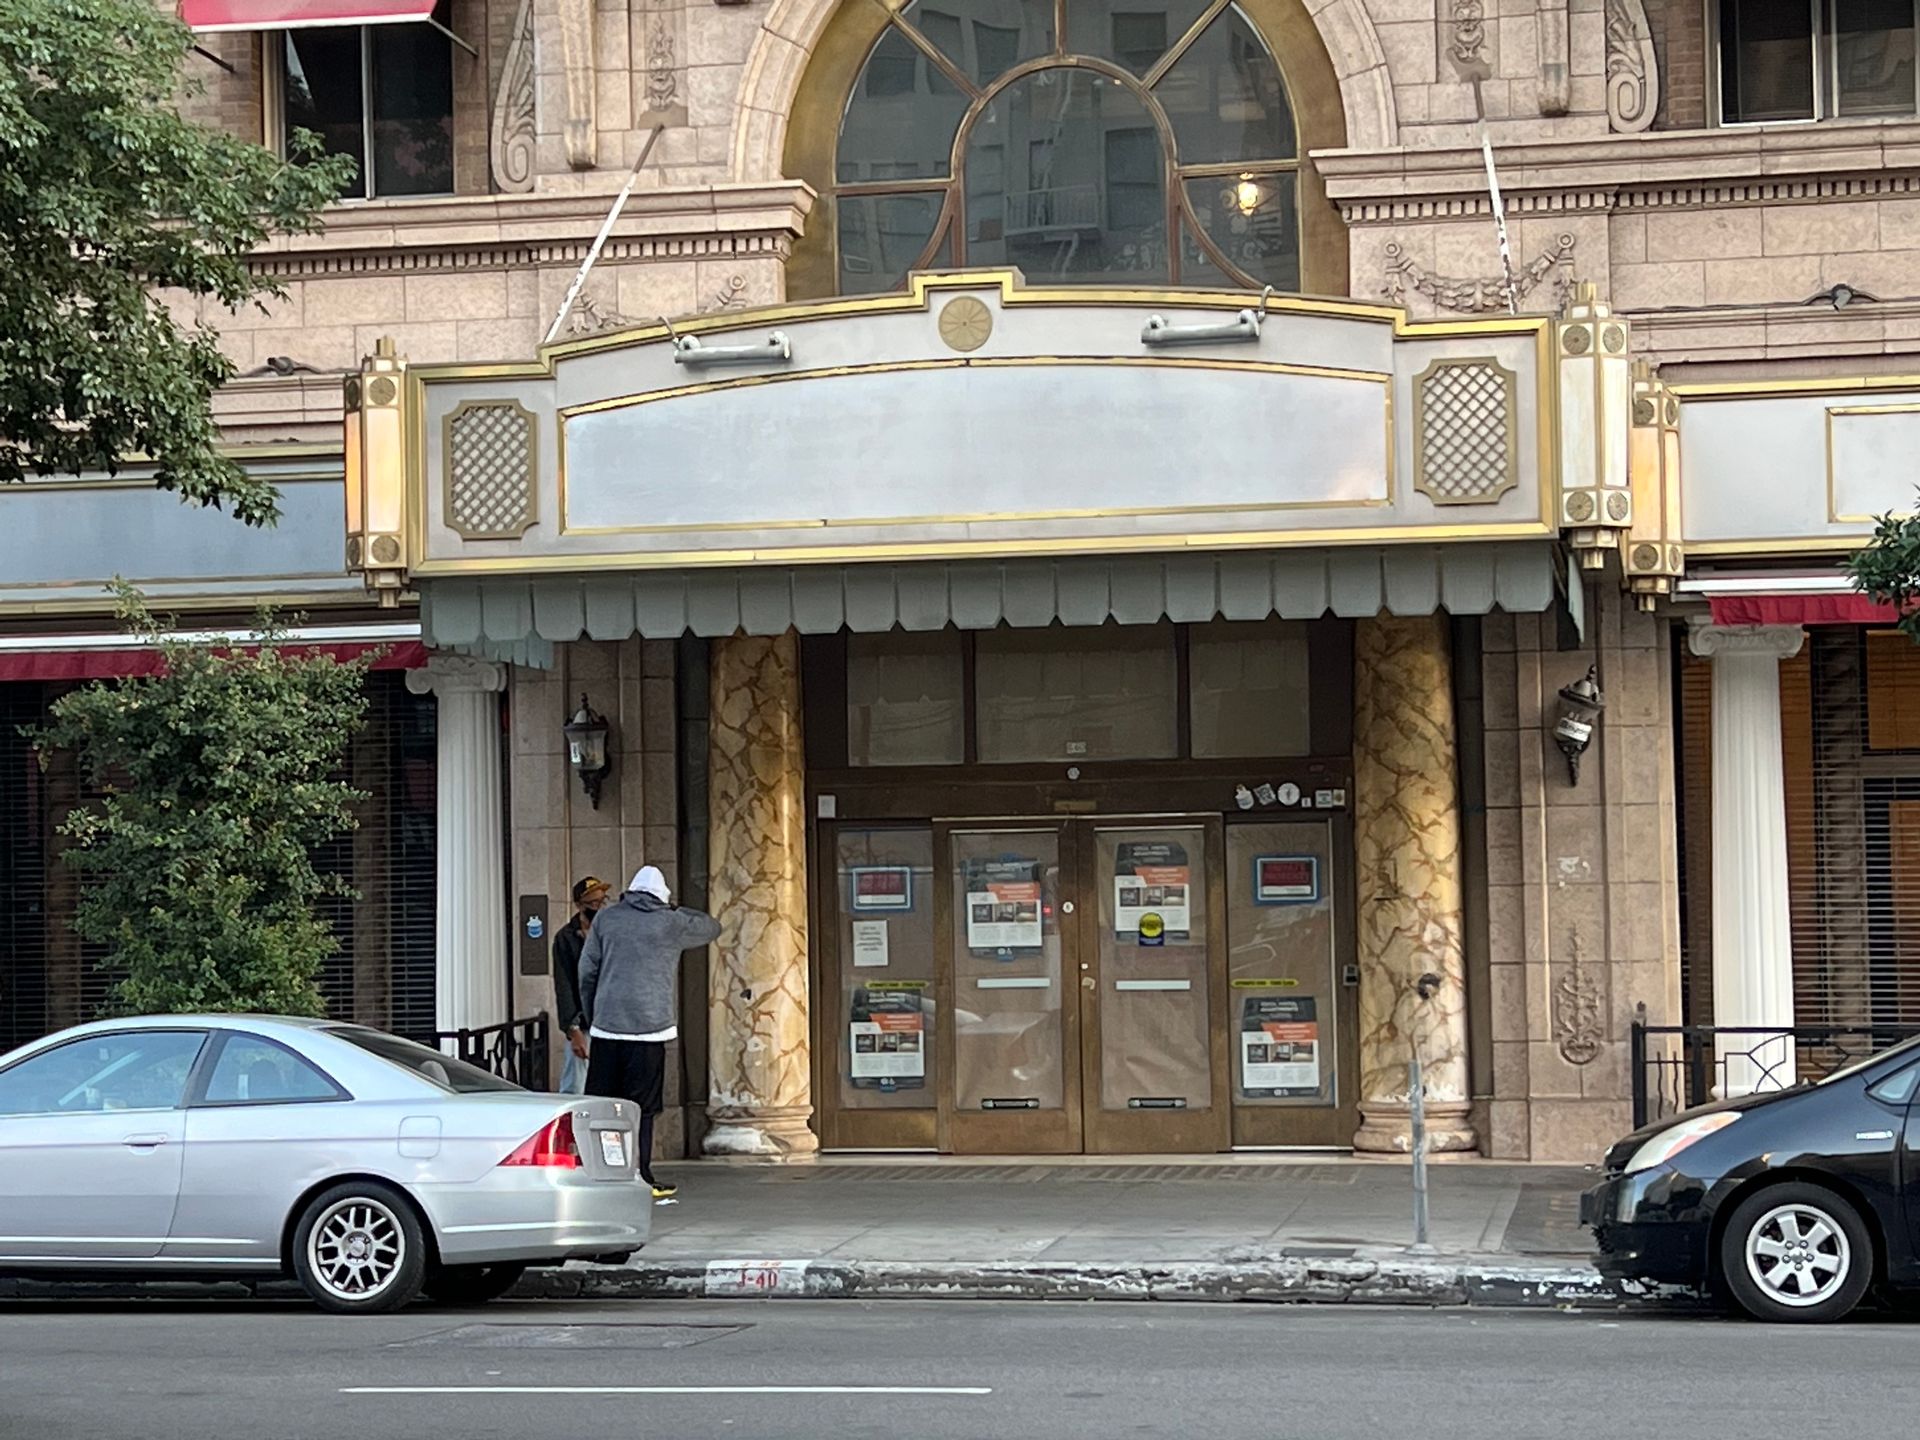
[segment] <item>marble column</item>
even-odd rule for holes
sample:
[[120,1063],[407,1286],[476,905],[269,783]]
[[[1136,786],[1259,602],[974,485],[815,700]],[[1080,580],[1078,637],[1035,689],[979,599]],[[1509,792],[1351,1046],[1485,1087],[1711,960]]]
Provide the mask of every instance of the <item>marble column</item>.
[[[1779,666],[1803,644],[1803,630],[1793,626],[1700,626],[1691,632],[1692,650],[1712,662],[1711,702],[1712,896],[1714,1022],[1717,1027],[1785,1027],[1795,1023]],[[1794,1084],[1793,1042],[1784,1039],[1755,1047],[1751,1037],[1728,1037],[1720,1043],[1724,1066],[1720,1093],[1730,1097]]]
[[[1361,1126],[1354,1142],[1359,1151],[1404,1152],[1410,1147],[1408,1062],[1412,1046],[1419,1049],[1430,1150],[1465,1151],[1477,1148],[1469,1112],[1458,782],[1450,643],[1446,617],[1395,618],[1384,615],[1355,625],[1355,724],[1354,793],[1358,919]],[[1419,995],[1420,981],[1429,974],[1440,980],[1430,999]]]
[[505,897],[499,697],[507,685],[504,665],[455,655],[434,655],[425,668],[408,672],[406,685],[415,694],[436,696],[436,1026],[443,1031],[489,1026],[507,1022],[507,910]]
[[805,777],[797,638],[790,632],[776,637],[736,636],[714,641],[710,651],[709,806],[709,903],[723,930],[713,949],[709,987],[709,1129],[704,1142],[706,1153],[780,1160],[810,1155],[818,1149],[812,1129],[808,1008]]

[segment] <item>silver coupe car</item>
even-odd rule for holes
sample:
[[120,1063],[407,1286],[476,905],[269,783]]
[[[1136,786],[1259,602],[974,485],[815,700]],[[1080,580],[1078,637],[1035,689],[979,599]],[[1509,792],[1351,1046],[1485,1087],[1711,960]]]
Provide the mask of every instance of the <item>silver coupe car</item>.
[[390,1312],[424,1293],[448,1303],[478,1303],[505,1293],[530,1263],[629,1255],[648,1240],[652,1197],[637,1177],[637,1107],[625,1101],[532,1093],[436,1050],[368,1028],[324,1021],[252,1016],[166,1016],[103,1021],[54,1034],[0,1058],[0,1272],[78,1277],[294,1275],[320,1307],[340,1313]]

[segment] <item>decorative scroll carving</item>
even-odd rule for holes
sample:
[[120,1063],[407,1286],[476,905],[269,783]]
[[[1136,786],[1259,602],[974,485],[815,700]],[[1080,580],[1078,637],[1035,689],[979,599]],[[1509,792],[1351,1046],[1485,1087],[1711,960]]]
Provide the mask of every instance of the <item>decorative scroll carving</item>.
[[465,401],[445,420],[447,463],[444,503],[448,527],[467,540],[515,539],[537,521],[535,478],[537,416],[516,401]]
[[503,193],[524,193],[533,189],[536,158],[536,79],[533,0],[520,0],[491,118],[490,161],[495,183]]
[[577,299],[566,323],[566,334],[575,338],[633,327],[635,322],[611,306],[602,304],[590,297],[583,295]]
[[716,291],[711,304],[707,307],[709,311],[741,307],[747,306],[746,294],[748,283],[745,275],[736,272],[729,274]]
[[1463,80],[1489,77],[1493,70],[1487,51],[1487,26],[1484,0],[1447,0],[1447,11],[1440,30],[1444,56],[1452,64]]
[[1659,102],[1660,91],[1657,60],[1642,0],[1605,0],[1606,72],[1608,112],[1611,130],[1626,133],[1644,131],[1652,125]]
[[1603,976],[1585,962],[1585,942],[1577,926],[1569,936],[1569,962],[1554,987],[1552,999],[1555,1037],[1560,1054],[1572,1065],[1587,1065],[1598,1057],[1605,1042],[1605,993]]
[[1414,487],[1437,505],[1491,504],[1519,484],[1517,441],[1517,376],[1491,357],[1438,359],[1414,381]]
[[569,165],[576,170],[592,170],[596,163],[597,106],[596,101],[594,0],[556,0],[564,70],[567,113],[563,130],[565,149]]
[[[1409,291],[1424,295],[1440,309],[1471,314],[1506,311],[1505,284],[1503,277],[1451,277],[1432,275],[1406,254],[1399,242],[1390,242],[1386,248],[1387,264],[1382,294],[1393,303],[1404,305]],[[1560,310],[1571,291],[1575,238],[1566,233],[1514,277],[1515,303],[1523,301],[1548,277],[1553,275],[1553,311]]]
[[688,124],[687,100],[684,77],[686,12],[679,0],[647,0],[642,21],[645,67],[642,111],[635,121],[635,128],[676,128]]
[[1571,103],[1569,0],[1540,0],[1536,17],[1539,76],[1539,105],[1542,116],[1563,116],[1569,112]]

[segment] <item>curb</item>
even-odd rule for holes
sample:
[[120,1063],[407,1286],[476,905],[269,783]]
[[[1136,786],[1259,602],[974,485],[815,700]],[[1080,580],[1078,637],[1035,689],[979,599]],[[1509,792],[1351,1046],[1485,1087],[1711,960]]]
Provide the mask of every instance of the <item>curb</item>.
[[1689,1293],[1606,1279],[1586,1265],[1544,1266],[1458,1259],[1281,1259],[1245,1263],[997,1263],[852,1262],[828,1260],[727,1260],[574,1267],[531,1272],[513,1293],[516,1297],[566,1299],[906,1299],[1174,1301],[1617,1309],[1690,1309],[1697,1303]]
[[[1397,1253],[1374,1258],[1260,1259],[1246,1262],[1112,1263],[970,1263],[807,1260],[727,1260],[571,1266],[530,1271],[511,1294],[526,1300],[672,1300],[676,1299],[1140,1301],[1605,1310],[1673,1313],[1702,1310],[1705,1303],[1689,1291],[1607,1279],[1588,1265],[1515,1264],[1494,1259],[1401,1256]],[[284,1278],[245,1282],[39,1280],[18,1276],[0,1280],[0,1301],[129,1300],[150,1302],[305,1298],[297,1285]]]

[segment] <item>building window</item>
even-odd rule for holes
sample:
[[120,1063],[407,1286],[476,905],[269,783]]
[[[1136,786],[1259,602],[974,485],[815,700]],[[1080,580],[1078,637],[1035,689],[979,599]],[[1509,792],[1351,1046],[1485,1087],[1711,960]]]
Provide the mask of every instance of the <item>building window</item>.
[[[454,189],[453,144],[453,56],[447,33],[430,25],[408,23],[349,28],[295,29],[283,33],[280,120],[283,137],[303,128],[319,134],[326,153],[352,155],[359,169],[345,196],[358,199],[451,194]],[[441,0],[434,17],[440,26],[447,25],[451,0]]]
[[897,290],[912,270],[942,265],[1013,265],[1040,284],[1175,283],[1299,289],[1298,132],[1280,67],[1252,23],[1230,0],[1130,0],[1125,11],[1096,0],[916,0],[896,8],[852,89],[837,138],[833,197],[841,293]]
[[1906,115],[1916,113],[1916,0],[1809,0],[1805,3],[1784,3],[1780,0],[1718,0],[1718,48],[1722,121],[1728,124]]
[[1163,759],[1178,756],[1178,675],[1174,626],[1164,624],[1148,627],[1001,629],[979,632],[975,638],[979,759],[986,763],[1016,763],[1060,760]]

